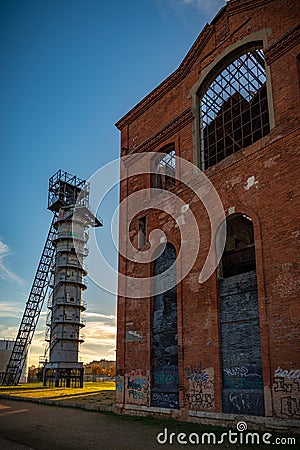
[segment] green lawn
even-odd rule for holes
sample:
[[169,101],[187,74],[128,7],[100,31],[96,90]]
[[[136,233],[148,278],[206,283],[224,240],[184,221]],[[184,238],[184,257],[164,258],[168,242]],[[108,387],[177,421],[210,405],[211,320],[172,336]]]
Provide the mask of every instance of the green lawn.
[[32,399],[45,398],[57,401],[72,401],[78,403],[86,403],[90,404],[93,403],[105,405],[110,405],[114,403],[115,395],[115,382],[109,381],[105,381],[103,382],[86,382],[83,388],[55,388],[43,387],[41,383],[33,383],[23,384],[16,386],[0,386],[0,395],[3,394],[12,397],[22,397],[25,399]]

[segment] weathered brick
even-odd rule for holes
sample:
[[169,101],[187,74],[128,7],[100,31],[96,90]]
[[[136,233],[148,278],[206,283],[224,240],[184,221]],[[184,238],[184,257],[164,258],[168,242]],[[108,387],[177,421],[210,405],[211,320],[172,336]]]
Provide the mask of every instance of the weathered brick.
[[[121,132],[121,156],[141,151],[159,151],[168,144],[174,143],[176,155],[194,163],[195,145],[192,119],[164,138],[165,127],[189,108],[193,107],[190,92],[204,70],[231,46],[264,30],[267,37],[263,48],[270,73],[270,85],[273,102],[274,127],[268,135],[206,170],[205,173],[214,185],[228,215],[234,206],[235,212],[248,215],[253,221],[255,240],[257,284],[265,407],[265,416],[300,420],[300,378],[275,377],[278,366],[287,371],[300,369],[299,323],[300,312],[299,299],[299,180],[300,176],[299,157],[299,56],[300,52],[299,33],[299,2],[283,0],[244,2],[240,0],[231,0],[217,18],[201,33],[185,59],[177,70],[119,121],[117,125]],[[207,399],[214,397],[212,408],[207,401],[200,410],[222,413],[222,378],[220,324],[220,305],[216,271],[202,286],[198,282],[198,277],[206,257],[210,241],[210,226],[204,207],[188,190],[177,185],[176,194],[189,204],[199,226],[201,241],[199,255],[191,271],[177,287],[178,350],[180,418],[187,420],[189,383],[186,369],[201,364],[210,376],[211,384],[207,389]],[[141,395],[119,395],[117,402],[150,406],[151,376],[151,324],[152,298],[137,299],[120,297],[118,306],[117,368],[124,385],[123,393],[127,392],[125,375],[136,372],[144,387]],[[173,219],[157,210],[146,210],[148,233],[157,228],[164,229],[168,239],[179,252],[180,235]],[[141,269],[138,264],[120,257],[119,272],[131,276],[151,275],[152,265],[148,264]],[[122,183],[121,202],[129,194],[149,186],[149,175],[134,178]],[[126,327],[142,336],[138,342],[126,342]],[[246,189],[248,180],[254,176],[257,184]],[[132,243],[137,246],[137,231],[132,234]],[[131,224],[131,230],[137,230],[137,217]]]

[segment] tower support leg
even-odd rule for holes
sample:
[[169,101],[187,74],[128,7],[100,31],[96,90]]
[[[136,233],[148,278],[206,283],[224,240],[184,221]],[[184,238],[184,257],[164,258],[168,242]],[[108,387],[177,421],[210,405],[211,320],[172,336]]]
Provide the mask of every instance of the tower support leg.
[[58,368],[55,373],[55,387],[59,387],[60,376],[60,372]]
[[84,369],[82,369],[84,368],[80,369],[80,388],[83,388],[84,376]]

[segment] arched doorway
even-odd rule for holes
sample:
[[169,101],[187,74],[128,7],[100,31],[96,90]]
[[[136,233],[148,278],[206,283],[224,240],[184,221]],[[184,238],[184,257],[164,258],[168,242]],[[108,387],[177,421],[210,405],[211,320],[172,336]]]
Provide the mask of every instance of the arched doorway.
[[[167,291],[153,297],[152,322],[152,373],[151,396],[151,406],[179,409],[178,390],[178,352],[177,329],[177,300],[176,277],[176,267],[175,263],[168,278],[174,279],[174,286]],[[176,250],[172,244],[167,243],[164,252],[154,261],[153,274],[154,276],[162,273],[169,269],[176,260]],[[154,291],[157,286],[158,281],[154,281]]]
[[264,416],[264,403],[260,327],[256,273],[254,235],[253,224],[250,218],[242,214],[235,214],[227,217],[227,233],[226,244],[219,269],[220,328],[221,342],[222,376],[222,396],[223,412],[228,413]]

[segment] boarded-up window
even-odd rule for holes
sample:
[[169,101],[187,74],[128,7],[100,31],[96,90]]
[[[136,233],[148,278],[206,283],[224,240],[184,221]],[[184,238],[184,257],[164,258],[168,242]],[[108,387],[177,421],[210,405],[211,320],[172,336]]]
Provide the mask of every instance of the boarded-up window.
[[153,297],[152,326],[152,375],[151,398],[151,406],[177,409],[179,406],[178,381],[178,349],[177,330],[178,326],[177,319],[177,300],[176,277],[176,250],[169,242],[162,254],[155,260],[153,272],[154,278],[154,290],[163,286],[165,286],[164,279],[156,280],[155,276],[162,274],[169,269],[172,272],[168,274],[168,279],[173,281],[174,286],[167,290]]
[[263,371],[260,332],[260,322],[258,302],[258,295],[255,264],[255,255],[253,223],[247,216],[240,214],[234,214],[227,219],[227,236],[225,250],[222,258],[223,274],[219,279],[220,325],[222,373],[222,394],[223,412],[231,414],[241,414],[263,416],[264,412]]

